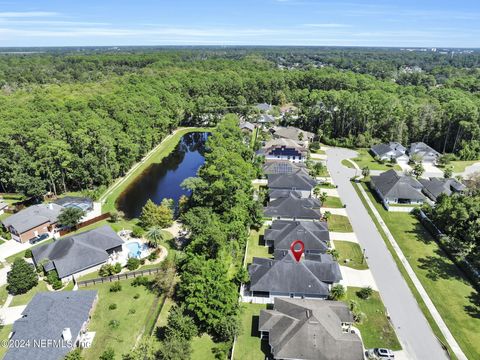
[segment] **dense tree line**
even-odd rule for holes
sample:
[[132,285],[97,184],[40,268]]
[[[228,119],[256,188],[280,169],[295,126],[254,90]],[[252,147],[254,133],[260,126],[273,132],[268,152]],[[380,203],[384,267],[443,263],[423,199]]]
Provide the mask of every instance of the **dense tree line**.
[[[474,68],[478,54],[464,55],[464,64],[436,55],[418,55],[421,63],[436,62],[437,66],[420,73],[406,73],[395,79],[379,76],[373,71],[360,71],[354,66],[341,66],[333,62],[324,68],[280,69],[272,59],[273,54],[285,57],[292,51],[248,49],[216,50],[200,49],[124,53],[58,54],[53,53],[24,56],[12,55],[0,57],[0,191],[39,195],[47,191],[58,192],[93,188],[110,183],[125,172],[177,125],[202,125],[216,122],[227,112],[250,115],[253,103],[262,102],[277,104],[292,102],[299,106],[299,116],[284,121],[318,133],[324,142],[353,146],[367,146],[376,141],[396,140],[406,144],[415,141],[425,141],[441,152],[452,152],[462,159],[480,158],[480,126],[479,71]],[[372,69],[376,69],[374,59],[388,60],[397,71],[401,60],[416,59],[415,54],[395,51],[376,53],[372,60]],[[317,56],[338,56],[351,59],[352,64],[362,60],[361,51],[338,50],[331,53],[325,50]],[[364,58],[372,51],[364,50]]]

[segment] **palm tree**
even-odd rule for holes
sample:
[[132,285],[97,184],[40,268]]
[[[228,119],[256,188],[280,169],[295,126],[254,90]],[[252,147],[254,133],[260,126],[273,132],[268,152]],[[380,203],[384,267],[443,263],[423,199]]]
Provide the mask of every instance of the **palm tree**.
[[326,192],[322,192],[319,197],[319,201],[320,200],[322,204],[325,203],[328,197],[327,193]]
[[326,211],[323,215],[324,220],[328,221],[329,217],[330,219],[331,213],[328,211]]
[[320,185],[318,185],[314,187],[313,192],[314,196],[318,198],[319,198],[320,194],[321,194],[322,188],[321,189]]
[[152,247],[159,248],[157,247],[161,244],[159,243],[164,240],[164,234],[160,226],[153,226],[148,229],[148,230],[146,234],[146,238],[148,239],[149,243]]
[[331,300],[337,300],[342,299],[345,295],[345,288],[340,284],[336,284],[338,285],[335,285],[331,288],[329,298]]

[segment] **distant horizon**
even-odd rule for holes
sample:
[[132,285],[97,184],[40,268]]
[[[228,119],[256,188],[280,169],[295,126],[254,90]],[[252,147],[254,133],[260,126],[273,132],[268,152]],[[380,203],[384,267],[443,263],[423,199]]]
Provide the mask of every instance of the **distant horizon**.
[[447,0],[405,0],[400,4],[393,0],[373,1],[369,0],[232,0],[227,2],[219,0],[178,0],[174,2],[138,0],[134,2],[115,0],[68,2],[56,0],[23,0],[19,2],[0,2],[0,47],[78,47],[121,46],[315,46],[408,48],[480,48],[480,4],[472,0],[459,0],[454,3]]

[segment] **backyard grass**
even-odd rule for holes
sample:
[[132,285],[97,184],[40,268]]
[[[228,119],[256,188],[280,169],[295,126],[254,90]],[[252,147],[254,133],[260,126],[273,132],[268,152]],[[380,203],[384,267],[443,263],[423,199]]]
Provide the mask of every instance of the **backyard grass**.
[[241,319],[242,329],[241,334],[237,337],[233,357],[234,360],[264,360],[269,354],[269,348],[268,341],[261,341],[259,332],[258,331],[258,321],[260,310],[268,308],[265,304],[250,304],[242,303],[242,310]]
[[[401,170],[401,167],[397,164],[392,165],[388,163],[383,164],[375,160],[371,154],[370,154],[368,149],[361,148],[363,149],[356,149],[359,155],[356,158],[352,159],[361,169],[367,166],[371,170],[389,170],[393,168],[395,170]],[[342,163],[343,165],[343,160]]]
[[[1,342],[8,339],[8,337],[12,329],[13,325],[2,325],[4,326],[0,326],[0,342]],[[0,346],[0,359],[3,358],[4,355],[8,349],[8,347],[6,346]]]
[[35,294],[39,292],[48,291],[46,283],[42,280],[39,280],[39,281],[38,285],[27,292],[28,293],[13,296],[12,303],[11,301],[10,307],[14,306],[23,305],[27,305],[34,296]]
[[263,245],[263,235],[265,231],[266,227],[264,226],[257,231],[253,229],[251,229],[248,241],[247,255],[246,256],[245,265],[251,264],[253,260],[253,257],[257,257],[270,258],[271,256],[268,251],[269,248]]
[[349,287],[346,293],[346,302],[353,301],[357,304],[360,311],[365,314],[365,318],[361,324],[354,324],[360,330],[365,348],[373,348],[377,347],[388,348],[394,350],[400,350],[401,346],[394,330],[386,315],[386,310],[378,292],[374,291],[371,297],[366,300],[359,298],[356,293],[361,289],[354,287]]
[[[131,284],[133,280],[121,281],[122,290],[118,292],[110,292],[109,289],[113,283],[106,283],[79,289],[79,291],[88,290],[97,290],[99,299],[90,323],[88,327],[89,331],[95,331],[96,335],[91,348],[83,350],[82,354],[86,360],[93,359],[98,359],[99,355],[108,347],[112,347],[115,351],[117,357],[129,351],[135,344],[138,337],[143,331],[151,307],[154,302],[156,295],[145,287],[141,286],[134,287]],[[113,320],[119,321],[117,328],[111,328],[108,324]],[[113,310],[108,309],[110,304],[116,304],[117,308]],[[133,298],[136,294],[140,295],[138,299]]]
[[[405,213],[388,212],[380,205],[369,191],[364,183],[364,188],[390,230],[429,296],[457,341],[468,358],[480,358],[480,332],[470,329],[480,329],[480,305],[479,294],[467,280],[462,273],[440,248],[434,240],[413,215]],[[431,316],[427,314],[427,318],[436,334],[444,341],[437,327],[433,322]],[[419,301],[417,293],[417,300],[425,314],[425,305]]]
[[203,335],[193,338],[191,343],[192,351],[191,359],[197,359],[214,360],[215,356],[212,350],[215,346],[221,345],[213,342],[212,338],[207,334],[203,334]]
[[[339,255],[338,262],[340,265],[347,266],[351,268],[359,270],[363,270],[368,269],[368,265],[366,261],[363,256],[362,250],[358,244],[353,242],[347,241],[341,241],[335,240],[333,242],[336,250],[337,250]],[[350,261],[345,262],[346,258]]]
[[332,208],[343,208],[343,205],[339,197],[328,196],[326,200],[322,205],[323,207]]
[[480,162],[480,160],[472,160],[462,161],[458,160],[460,161],[451,161],[449,165],[447,166],[451,166],[453,168],[453,172],[455,173],[464,172],[466,168],[467,167]]
[[4,285],[0,287],[0,307],[2,307],[6,300],[8,295],[6,288],[7,285]]
[[329,230],[335,232],[353,232],[353,229],[349,220],[347,216],[333,214],[332,213],[328,219],[328,222]]
[[174,135],[160,144],[153,155],[151,156],[134,171],[129,174],[127,180],[106,196],[105,202],[102,207],[102,212],[108,212],[114,210],[116,201],[119,196],[139,175],[153,163],[159,163],[174,150],[182,136],[191,132],[204,132],[211,131],[211,128],[181,128]]

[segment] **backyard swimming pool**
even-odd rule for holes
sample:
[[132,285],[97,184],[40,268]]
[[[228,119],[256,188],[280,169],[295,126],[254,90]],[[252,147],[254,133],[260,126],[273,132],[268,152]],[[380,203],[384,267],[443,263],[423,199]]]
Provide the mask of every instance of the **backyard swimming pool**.
[[141,244],[138,242],[129,242],[131,243],[127,243],[126,246],[128,248],[129,252],[129,257],[140,258],[142,257],[142,252],[146,250],[149,247],[145,244]]

